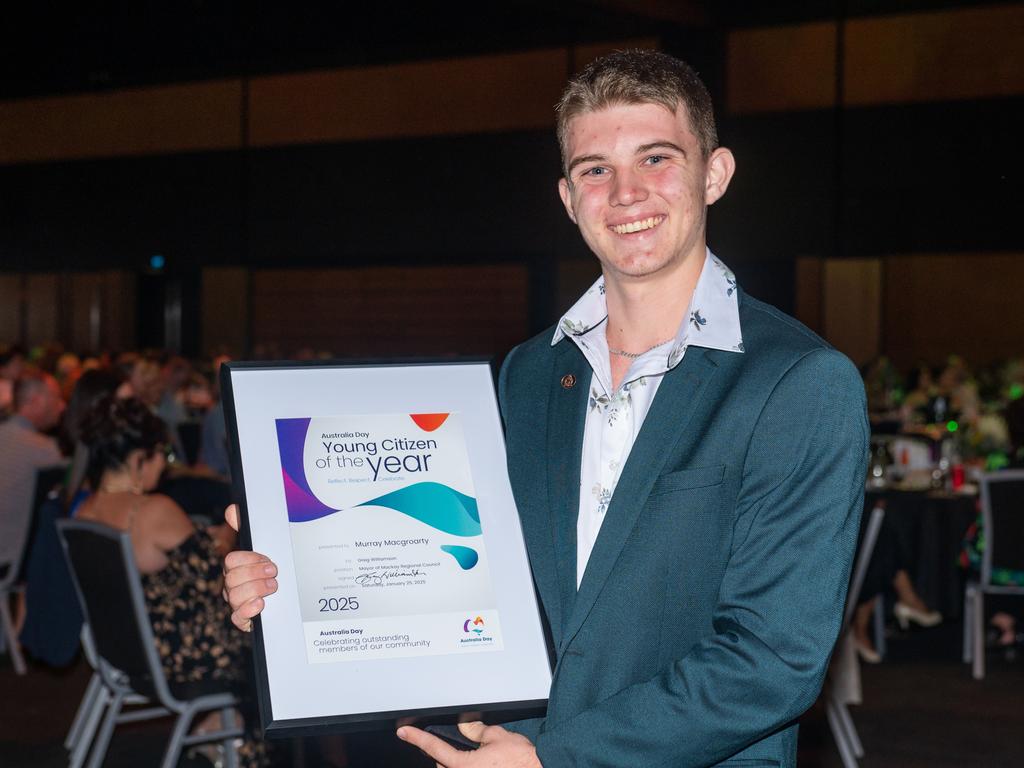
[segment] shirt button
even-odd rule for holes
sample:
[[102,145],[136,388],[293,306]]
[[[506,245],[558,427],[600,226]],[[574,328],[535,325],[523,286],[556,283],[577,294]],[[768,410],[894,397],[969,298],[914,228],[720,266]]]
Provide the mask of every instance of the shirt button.
[[570,389],[574,387],[577,380],[574,374],[565,374],[561,379],[561,386],[565,389]]

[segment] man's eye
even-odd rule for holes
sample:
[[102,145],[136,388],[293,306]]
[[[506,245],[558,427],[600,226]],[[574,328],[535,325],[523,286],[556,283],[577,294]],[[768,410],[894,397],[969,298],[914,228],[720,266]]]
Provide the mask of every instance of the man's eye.
[[595,167],[585,170],[581,175],[585,177],[596,177],[600,176],[605,175],[606,171],[603,167]]
[[660,163],[666,160],[667,156],[656,155],[646,158],[645,162],[650,165],[655,165]]

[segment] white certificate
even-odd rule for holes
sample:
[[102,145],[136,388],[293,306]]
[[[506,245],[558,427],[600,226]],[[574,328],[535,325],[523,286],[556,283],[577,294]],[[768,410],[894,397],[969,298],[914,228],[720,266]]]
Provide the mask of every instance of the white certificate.
[[429,414],[385,414],[276,419],[276,425],[290,533],[308,659],[311,663],[501,650],[500,619],[490,578],[482,525],[459,413]]
[[373,365],[231,363],[222,369],[225,410],[232,451],[234,489],[242,510],[242,544],[267,555],[278,565],[278,593],[268,598],[255,631],[256,680],[263,728],[271,735],[287,735],[393,724],[399,718],[448,715],[465,711],[502,711],[507,718],[542,713],[552,678],[548,650],[518,518],[507,475],[503,437],[490,367],[485,361]]

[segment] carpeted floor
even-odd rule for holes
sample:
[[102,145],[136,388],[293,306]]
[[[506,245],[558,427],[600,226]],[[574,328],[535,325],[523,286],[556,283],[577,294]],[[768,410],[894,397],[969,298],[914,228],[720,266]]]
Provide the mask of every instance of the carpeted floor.
[[[992,653],[985,681],[972,681],[967,667],[959,662],[960,625],[949,624],[930,630],[919,630],[890,637],[888,656],[884,664],[862,668],[864,704],[851,710],[867,753],[861,764],[866,768],[1008,768],[1024,764],[1024,653],[1012,660]],[[90,675],[84,661],[61,673],[35,665],[25,677],[15,676],[6,655],[0,659],[0,767],[5,768],[55,768],[68,765],[62,742]],[[384,732],[330,739],[293,740],[280,743],[274,765],[292,768],[348,765],[354,768],[417,768],[432,764]],[[125,725],[116,730],[104,765],[110,768],[157,766],[169,728],[169,720],[154,724]],[[800,761],[801,768],[839,768],[841,763],[819,704],[801,720]],[[183,761],[182,766],[204,764]]]

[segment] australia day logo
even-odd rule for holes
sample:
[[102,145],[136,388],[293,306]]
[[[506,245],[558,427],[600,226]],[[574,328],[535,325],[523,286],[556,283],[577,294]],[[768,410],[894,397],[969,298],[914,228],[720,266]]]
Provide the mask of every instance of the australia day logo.
[[460,643],[469,643],[492,642],[493,638],[485,634],[486,631],[484,619],[478,615],[474,617],[466,619],[463,624],[463,634],[469,636],[461,638]]

